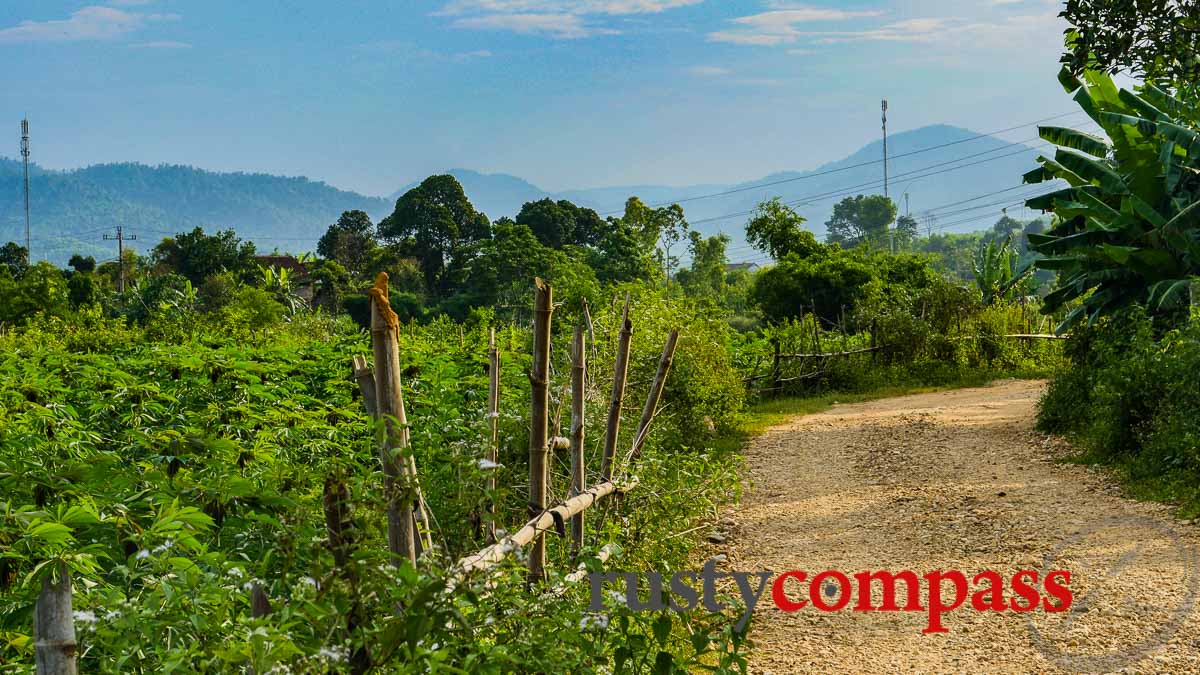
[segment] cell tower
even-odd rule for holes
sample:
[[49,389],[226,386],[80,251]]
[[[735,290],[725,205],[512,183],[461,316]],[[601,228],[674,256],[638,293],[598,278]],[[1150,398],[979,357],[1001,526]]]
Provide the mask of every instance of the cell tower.
[[24,173],[24,198],[25,220],[25,244],[27,260],[32,260],[30,244],[31,244],[30,233],[30,192],[29,169],[30,145],[29,123],[27,119],[23,119],[21,125],[21,154],[23,159]]

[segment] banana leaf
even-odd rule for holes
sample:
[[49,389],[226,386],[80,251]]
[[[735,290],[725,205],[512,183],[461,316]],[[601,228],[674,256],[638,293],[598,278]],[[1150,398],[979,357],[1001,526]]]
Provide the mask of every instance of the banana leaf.
[[1040,138],[1056,145],[1066,147],[1083,152],[1094,157],[1103,158],[1107,157],[1111,147],[1104,139],[1087,133],[1067,128],[1055,126],[1039,126],[1038,130]]

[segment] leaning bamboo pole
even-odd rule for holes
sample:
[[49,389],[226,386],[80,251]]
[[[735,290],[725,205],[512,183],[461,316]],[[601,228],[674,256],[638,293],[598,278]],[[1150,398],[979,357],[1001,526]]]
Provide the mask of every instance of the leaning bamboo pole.
[[[422,506],[415,460],[409,452],[408,424],[403,400],[399,360],[399,317],[392,311],[388,297],[388,275],[381,272],[369,292],[371,303],[371,331],[375,368],[376,401],[378,416],[384,423],[380,448],[388,505],[388,540],[393,565],[399,565],[403,557],[415,564],[419,536],[423,549],[431,549],[428,521]],[[421,527],[414,528],[414,518]]]
[[627,293],[621,322],[610,402],[606,433],[602,457],[601,480],[611,480],[621,417],[621,410],[624,399],[628,369],[630,344],[632,335],[632,325],[629,318],[630,297]]
[[[586,471],[584,453],[585,419],[586,355],[585,333],[583,325],[577,325],[574,330],[572,359],[570,448],[571,498],[580,494],[586,489]],[[581,511],[571,520],[571,545],[572,557],[577,556],[582,547],[584,534],[584,516]]]
[[656,413],[663,389],[673,361],[679,338],[679,329],[675,328],[670,332],[663,350],[655,377],[645,403],[635,438],[627,459],[626,467],[639,457],[647,437],[650,425]]
[[[548,402],[551,318],[553,310],[551,286],[538,277],[535,281],[535,299],[532,355],[533,359],[530,375],[531,389],[531,414],[529,456],[529,506],[531,515],[536,515],[545,509],[548,495],[549,458],[548,433]],[[529,579],[531,583],[540,582],[545,576],[545,538],[537,535],[529,557]]]
[[623,493],[637,486],[637,480],[635,479],[620,485],[607,481],[594,486],[552,508],[544,510],[530,520],[519,530],[496,543],[460,560],[451,576],[451,585],[460,580],[473,571],[487,570],[493,567],[512,553],[531,543],[534,539],[556,529],[557,523],[562,523],[589,508],[605,497],[618,492]]
[[75,675],[77,671],[77,648],[72,607],[72,584],[69,570],[65,562],[59,561],[53,565],[52,572],[43,577],[41,589],[34,610],[34,639],[37,675]]

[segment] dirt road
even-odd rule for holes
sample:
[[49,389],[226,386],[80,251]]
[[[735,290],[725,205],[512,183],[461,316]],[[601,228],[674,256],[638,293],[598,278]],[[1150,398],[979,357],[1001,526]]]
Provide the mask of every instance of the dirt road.
[[[1007,581],[1021,569],[1072,571],[1073,610],[1063,613],[976,612],[965,606],[944,616],[949,633],[924,635],[928,615],[921,612],[820,612],[810,607],[788,614],[771,604],[769,587],[754,616],[752,672],[1200,672],[1200,612],[1192,611],[1200,578],[1196,559],[1197,527],[1174,519],[1167,507],[1128,500],[1100,470],[1055,462],[1067,449],[1033,431],[1034,407],[1044,383],[1008,380],[992,386],[843,405],[772,428],[753,442],[748,452],[748,492],[727,526],[728,541],[711,549],[729,557],[723,567],[741,571],[840,570],[848,574],[868,570],[961,570],[969,581],[981,570],[996,570]],[[805,597],[807,584],[786,587],[793,598]]]

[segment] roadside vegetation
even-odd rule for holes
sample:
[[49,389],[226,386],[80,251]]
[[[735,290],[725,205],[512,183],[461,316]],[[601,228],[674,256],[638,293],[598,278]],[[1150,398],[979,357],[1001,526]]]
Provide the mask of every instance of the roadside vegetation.
[[[1200,119],[1194,91],[1170,78],[1192,66],[1145,57],[1146,86],[1119,91],[1104,72],[1119,64],[1081,61],[1081,54],[1120,55],[1095,31],[1073,43],[1061,81],[1105,136],[1046,126],[1040,135],[1062,149],[1024,177],[1066,186],[1029,202],[1050,217],[1021,222],[1005,216],[985,233],[927,236],[885,196],[858,195],[839,202],[819,242],[800,213],[775,199],[762,203],[746,224],[747,241],[775,262],[757,271],[729,264],[728,237],[692,231],[683,208],[628,199],[623,215],[607,218],[565,201],[530,201],[513,218],[488,219],[451,176],[433,176],[397,199],[393,213],[377,223],[353,209],[331,224],[313,256],[263,255],[231,230],[182,232],[116,262],[75,256],[66,270],[36,262],[16,243],[0,248],[0,670],[25,673],[33,662],[32,615],[42,580],[64,572],[72,578],[81,667],[95,672],[595,672],[745,671],[746,641],[727,614],[630,612],[621,602],[590,612],[587,584],[563,583],[576,566],[636,569],[676,570],[688,565],[697,535],[739,493],[739,454],[745,438],[784,416],[851,400],[1014,377],[1055,376],[1038,414],[1041,428],[1075,438],[1090,458],[1119,465],[1143,494],[1176,500],[1200,513],[1199,333],[1192,304],[1200,257]],[[632,477],[641,482],[614,506],[589,514],[585,548],[572,560],[566,539],[549,536],[549,583],[528,588],[519,556],[489,580],[447,591],[448,572],[459,558],[485,546],[489,504],[501,529],[516,528],[528,518],[527,453],[533,278],[547,279],[558,303],[551,345],[552,425],[565,429],[570,330],[583,324],[589,333],[587,467],[596,476],[623,302],[630,298],[634,329],[626,406],[633,414],[653,381],[660,347],[674,327],[683,333],[654,426]],[[390,302],[400,321],[402,378],[413,450],[430,513],[433,548],[414,565],[388,558],[385,496],[371,422],[351,375],[351,358],[370,353],[368,287],[381,271],[390,277]],[[488,461],[488,337],[494,329],[501,355],[498,458]],[[568,465],[557,457],[551,468],[551,503],[567,497]],[[624,426],[618,445],[633,446],[633,425]],[[1079,23],[1089,22],[1088,3],[1074,3]]]

